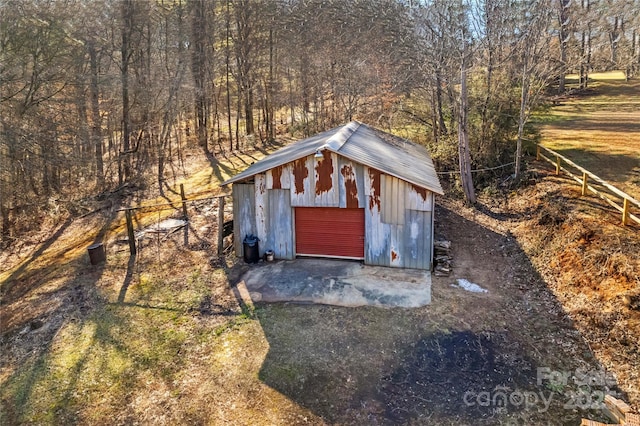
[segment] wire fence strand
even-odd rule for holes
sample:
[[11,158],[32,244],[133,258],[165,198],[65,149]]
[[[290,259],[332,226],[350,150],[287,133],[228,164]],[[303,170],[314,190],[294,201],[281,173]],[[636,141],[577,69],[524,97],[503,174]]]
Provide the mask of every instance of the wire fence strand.
[[[515,163],[516,162],[512,162],[504,164],[494,167],[478,169],[471,170],[471,173],[475,173],[495,170],[503,168],[514,165]],[[439,175],[447,175],[460,174],[460,173],[459,169],[458,171],[447,171],[435,172]]]

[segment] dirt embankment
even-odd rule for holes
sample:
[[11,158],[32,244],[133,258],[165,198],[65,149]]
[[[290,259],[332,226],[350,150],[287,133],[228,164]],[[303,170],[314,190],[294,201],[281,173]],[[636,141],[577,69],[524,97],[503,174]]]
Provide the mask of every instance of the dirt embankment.
[[619,385],[627,394],[628,400],[636,407],[640,407],[640,302],[640,228],[636,226],[621,226],[620,214],[596,197],[581,196],[580,187],[567,177],[556,176],[544,164],[536,164],[533,173],[539,182],[519,191],[509,202],[508,209],[497,205],[489,207],[502,222],[507,224],[523,249],[571,318],[604,368],[614,373]]

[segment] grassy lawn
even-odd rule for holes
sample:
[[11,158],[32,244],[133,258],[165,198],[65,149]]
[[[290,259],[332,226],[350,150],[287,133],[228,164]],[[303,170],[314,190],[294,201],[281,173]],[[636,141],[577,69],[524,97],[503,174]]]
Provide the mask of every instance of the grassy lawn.
[[542,135],[541,141],[543,145],[559,152],[585,168],[622,189],[636,198],[640,198],[640,80],[625,81],[616,78],[621,76],[611,73],[600,75],[591,75],[600,79],[591,82],[587,91],[575,95],[558,105],[549,107],[547,111],[535,118]]

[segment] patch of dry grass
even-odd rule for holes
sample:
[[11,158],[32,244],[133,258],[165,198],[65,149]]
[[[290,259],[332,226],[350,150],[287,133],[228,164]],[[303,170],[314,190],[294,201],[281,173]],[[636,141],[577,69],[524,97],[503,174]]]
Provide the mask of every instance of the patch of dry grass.
[[[190,245],[184,248],[181,232],[155,246],[143,248],[137,258],[129,258],[127,248],[113,242],[126,237],[124,215],[116,209],[131,204],[132,200],[115,201],[110,207],[81,219],[60,214],[45,224],[36,244],[19,244],[16,253],[2,253],[0,279],[2,293],[0,381],[2,385],[0,419],[2,424],[29,423],[59,424],[78,423],[102,423],[114,415],[118,423],[129,423],[129,418],[185,422],[189,419],[168,419],[156,402],[175,397],[172,383],[183,370],[181,353],[190,347],[193,339],[207,341],[208,348],[216,343],[215,338],[236,327],[246,327],[249,323],[229,289],[224,267],[211,266],[215,218],[199,215],[190,207]],[[265,155],[267,150],[233,156],[217,164],[209,164],[165,189],[167,197],[146,198],[144,206],[179,199],[179,183],[184,184],[191,199],[220,194],[219,183]],[[107,246],[107,263],[99,266],[89,266],[85,248],[98,239]],[[151,209],[139,211],[135,218],[137,227],[144,227],[173,214],[171,210],[158,213]],[[150,394],[134,396],[135,390],[150,389]],[[131,407],[131,417],[121,411],[123,407]],[[145,404],[155,407],[150,414],[143,408]]]
[[636,198],[640,198],[640,80],[623,81],[594,81],[586,92],[577,94],[559,105],[551,107],[548,111],[537,118],[543,145],[557,151]]
[[[624,71],[620,70],[615,71],[601,72],[596,72],[589,74],[590,80],[600,81],[619,80],[626,80],[626,76]],[[578,80],[580,75],[576,74],[569,74],[565,77],[569,80]]]

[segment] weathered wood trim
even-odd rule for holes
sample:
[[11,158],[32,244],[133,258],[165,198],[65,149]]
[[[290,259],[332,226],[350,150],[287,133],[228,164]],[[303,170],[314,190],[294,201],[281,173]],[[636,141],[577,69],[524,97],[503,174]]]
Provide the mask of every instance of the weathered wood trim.
[[268,190],[268,213],[270,220],[269,232],[265,239],[264,250],[270,249],[274,251],[274,256],[279,259],[293,259],[295,255],[295,247],[293,244],[294,239],[293,235],[294,231],[293,224],[293,210],[291,206],[289,191],[284,189]]
[[255,184],[246,184],[234,183],[232,188],[234,227],[234,246],[237,257],[243,257],[243,241],[246,235],[251,234],[256,234],[255,217]]
[[430,201],[432,208],[431,215],[430,238],[429,251],[430,249],[430,256],[428,268],[430,270],[432,270],[434,266],[434,253],[435,231],[435,193],[431,192],[430,195]]
[[271,218],[269,214],[269,194],[270,190],[267,190],[267,179],[265,174],[255,175],[255,213],[256,235],[259,239],[259,256],[264,256],[265,246],[269,232]]

